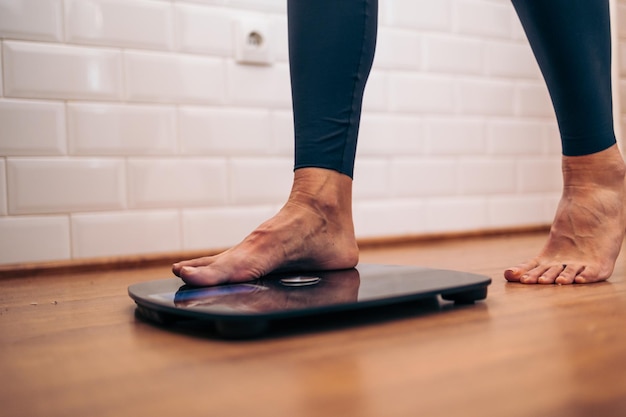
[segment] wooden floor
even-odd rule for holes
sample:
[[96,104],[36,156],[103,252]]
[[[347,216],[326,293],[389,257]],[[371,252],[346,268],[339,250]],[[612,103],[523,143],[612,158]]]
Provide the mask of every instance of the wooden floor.
[[364,251],[361,262],[409,264],[470,271],[493,277],[487,300],[470,306],[455,307],[442,301],[439,308],[381,319],[355,319],[309,329],[293,330],[252,341],[224,341],[197,330],[163,330],[134,317],[134,303],[127,295],[128,284],[171,276],[168,267],[71,275],[7,278],[0,281],[0,416],[108,416],[324,416],[482,416],[626,416],[626,261],[623,253],[613,277],[606,283],[583,286],[529,286],[505,283],[500,274],[505,267],[535,254],[544,237],[536,234],[446,241]]

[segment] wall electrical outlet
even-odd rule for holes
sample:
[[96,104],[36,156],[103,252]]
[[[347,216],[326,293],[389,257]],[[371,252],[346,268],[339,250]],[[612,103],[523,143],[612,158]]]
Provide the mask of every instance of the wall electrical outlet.
[[234,27],[235,45],[235,61],[242,64],[271,65],[273,60],[271,45],[271,39],[269,25],[266,19],[249,17],[236,20]]

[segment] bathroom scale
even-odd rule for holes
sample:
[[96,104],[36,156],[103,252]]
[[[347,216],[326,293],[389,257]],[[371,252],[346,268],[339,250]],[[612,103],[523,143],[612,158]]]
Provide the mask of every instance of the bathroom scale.
[[485,276],[464,272],[412,266],[361,264],[355,268],[343,270],[271,274],[256,280],[242,283],[205,287],[187,286],[179,277],[139,283],[129,286],[128,293],[137,305],[137,313],[148,320],[167,325],[174,324],[182,320],[200,320],[210,323],[221,337],[230,338],[234,337],[241,338],[256,336],[266,331],[271,323],[288,319],[292,320],[335,313],[352,312],[439,297],[456,303],[469,304],[486,298],[491,279]]

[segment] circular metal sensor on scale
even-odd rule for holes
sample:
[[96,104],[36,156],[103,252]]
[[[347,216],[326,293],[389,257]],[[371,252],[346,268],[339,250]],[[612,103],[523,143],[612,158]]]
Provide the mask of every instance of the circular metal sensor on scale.
[[317,277],[301,276],[297,276],[293,277],[284,278],[280,279],[281,284],[288,286],[294,286],[294,287],[314,285],[320,282],[321,278]]

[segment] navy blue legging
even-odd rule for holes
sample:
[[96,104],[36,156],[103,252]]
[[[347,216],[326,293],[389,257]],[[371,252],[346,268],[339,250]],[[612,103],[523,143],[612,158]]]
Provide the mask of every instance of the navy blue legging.
[[[364,89],[373,62],[377,30],[377,0],[288,0],[289,49],[295,134],[295,168],[312,167],[332,169],[352,177]],[[611,89],[611,50],[608,0],[512,0],[526,33],[549,90],[557,118],[562,141],[563,154],[569,156],[586,155],[604,150],[616,143],[613,127]]]

